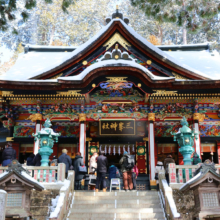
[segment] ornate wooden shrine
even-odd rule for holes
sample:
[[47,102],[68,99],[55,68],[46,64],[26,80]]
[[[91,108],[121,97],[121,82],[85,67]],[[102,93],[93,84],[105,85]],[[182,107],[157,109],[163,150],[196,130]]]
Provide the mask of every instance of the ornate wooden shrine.
[[54,145],[54,155],[60,155],[63,148],[68,149],[68,154],[74,159],[76,151],[81,151],[86,163],[94,151],[104,150],[110,161],[117,163],[125,150],[135,155],[140,173],[145,174],[151,174],[149,178],[154,179],[154,167],[158,160],[163,161],[167,154],[172,154],[177,164],[182,164],[182,157],[178,152],[178,146],[173,140],[170,131],[177,132],[180,126],[180,121],[184,115],[195,132],[200,132],[200,137],[194,144],[195,151],[203,159],[212,159],[215,163],[219,163],[220,157],[219,137],[220,133],[219,109],[220,99],[220,80],[213,79],[212,75],[204,73],[207,69],[204,62],[204,71],[196,70],[174,58],[182,51],[190,55],[194,54],[195,62],[201,53],[209,57],[210,63],[215,55],[208,44],[184,46],[169,45],[156,47],[138,34],[129,26],[129,21],[117,10],[111,17],[106,19],[106,26],[95,36],[85,43],[78,47],[54,47],[25,45],[25,52],[8,72],[0,77],[1,100],[1,118],[3,126],[9,129],[9,137],[13,137],[13,146],[17,152],[18,159],[22,162],[27,153],[38,153],[38,142],[34,143],[33,133],[39,131],[44,121],[48,118],[52,121],[54,131],[62,133],[58,143]]

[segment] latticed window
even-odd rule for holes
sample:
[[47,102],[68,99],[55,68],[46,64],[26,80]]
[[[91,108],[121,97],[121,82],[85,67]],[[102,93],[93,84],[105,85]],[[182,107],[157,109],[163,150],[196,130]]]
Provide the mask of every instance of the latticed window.
[[8,193],[7,200],[7,207],[21,207],[22,205],[22,193]]
[[218,197],[217,193],[202,193],[203,203],[204,207],[219,207]]

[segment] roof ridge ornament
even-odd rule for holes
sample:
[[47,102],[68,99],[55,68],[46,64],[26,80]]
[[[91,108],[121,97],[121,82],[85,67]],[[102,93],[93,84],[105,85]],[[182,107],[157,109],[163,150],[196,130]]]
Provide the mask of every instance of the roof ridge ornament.
[[110,52],[111,51],[107,51],[104,55],[104,56],[97,60],[98,62],[101,61],[107,60],[111,60],[115,59],[116,60],[120,59],[133,61],[136,62],[136,59],[132,58],[129,54],[129,53],[125,51],[123,52],[119,49],[118,48],[118,44],[115,44],[115,49],[114,49]]
[[112,14],[112,18],[111,17],[107,17],[106,20],[107,25],[112,19],[119,19],[123,20],[128,26],[129,22],[129,19],[125,17],[126,18],[124,18],[122,13],[120,13],[118,8],[119,8],[117,4],[116,7],[116,12]]

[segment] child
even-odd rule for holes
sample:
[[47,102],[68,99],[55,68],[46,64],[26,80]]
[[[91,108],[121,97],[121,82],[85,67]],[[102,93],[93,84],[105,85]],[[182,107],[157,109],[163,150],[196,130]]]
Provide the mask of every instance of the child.
[[132,170],[132,176],[133,186],[133,190],[136,190],[136,180],[139,172],[137,167],[135,164]]

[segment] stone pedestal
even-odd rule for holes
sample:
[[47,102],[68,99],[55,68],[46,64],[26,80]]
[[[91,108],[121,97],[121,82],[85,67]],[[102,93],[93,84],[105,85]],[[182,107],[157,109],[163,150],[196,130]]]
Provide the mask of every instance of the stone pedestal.
[[5,220],[6,205],[7,201],[7,192],[3,190],[0,190],[0,220]]

